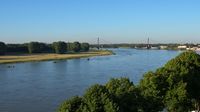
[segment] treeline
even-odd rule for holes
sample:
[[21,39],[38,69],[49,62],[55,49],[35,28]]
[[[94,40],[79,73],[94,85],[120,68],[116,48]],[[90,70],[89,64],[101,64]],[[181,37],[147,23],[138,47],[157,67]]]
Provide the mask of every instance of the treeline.
[[135,85],[127,78],[111,79],[107,84],[103,85],[96,84],[87,89],[84,95],[80,97],[78,96],[69,99],[62,103],[59,108],[59,112],[159,112],[165,110],[172,112],[188,112],[193,110],[200,111],[200,56],[194,52],[190,51],[181,54],[175,58],[171,60],[164,66],[158,69],[154,72],[149,72],[145,74],[143,78],[138,85]]
[[56,42],[51,43],[53,44],[48,44],[40,42],[33,42],[22,44],[5,44],[4,42],[0,42],[0,55],[8,54],[25,53],[53,53],[62,54],[70,52],[74,52],[89,51],[90,47],[89,43],[81,43],[77,42],[69,43],[69,42],[67,43],[63,41],[60,41]]

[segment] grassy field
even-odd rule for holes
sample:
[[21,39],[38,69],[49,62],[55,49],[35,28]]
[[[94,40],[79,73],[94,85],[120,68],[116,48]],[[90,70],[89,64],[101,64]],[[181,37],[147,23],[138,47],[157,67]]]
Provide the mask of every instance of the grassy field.
[[72,59],[77,58],[84,58],[88,57],[97,56],[112,55],[113,53],[110,51],[102,50],[100,51],[96,51],[82,52],[78,53],[62,54],[33,54],[29,55],[31,54],[15,55],[10,55],[0,56],[0,64],[9,63],[27,62],[32,61],[39,61],[56,60]]

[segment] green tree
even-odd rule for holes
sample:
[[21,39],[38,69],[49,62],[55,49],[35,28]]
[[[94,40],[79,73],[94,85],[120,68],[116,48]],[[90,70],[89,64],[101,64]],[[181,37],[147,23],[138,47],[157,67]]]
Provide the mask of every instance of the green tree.
[[154,100],[153,106],[150,104],[152,108],[156,107],[157,102],[160,107],[164,105],[168,110],[174,112],[174,111],[178,112],[187,111],[195,109],[195,110],[199,110],[200,106],[200,81],[199,83],[200,77],[200,55],[196,54],[197,53],[190,51],[189,51],[181,53],[179,56],[171,60],[163,67],[154,72],[147,73],[141,81],[139,86],[144,97],[145,98],[149,99],[153,102]]
[[27,44],[7,44],[7,52],[10,53],[28,53],[29,52],[28,49]]
[[167,80],[170,85],[171,88],[173,88],[173,86],[178,84],[181,80],[182,82],[187,84],[186,88],[185,88],[188,94],[188,99],[190,99],[190,101],[193,101],[195,106],[194,108],[199,111],[200,111],[200,75],[200,55],[192,51],[186,51],[188,52],[184,52],[175,58],[170,61],[164,66],[165,68],[166,69],[171,72]]
[[53,47],[55,51],[55,53],[59,54],[63,54],[67,52],[67,44],[65,42],[59,41],[60,42],[55,42],[53,43]]
[[76,96],[74,97],[73,97],[70,99],[63,102],[60,106],[58,111],[61,112],[81,112],[80,108],[81,110],[81,106],[83,103],[83,99],[80,97]]
[[156,112],[161,111],[165,108],[164,107],[163,99],[167,90],[168,84],[166,81],[166,76],[163,71],[164,71],[163,69],[159,69],[158,71],[157,69],[157,73],[150,72],[146,73],[141,81],[140,80],[139,88],[144,99],[142,106],[144,111],[152,112]]
[[28,49],[29,53],[41,53],[45,51],[46,45],[46,44],[38,42],[30,42],[28,45]]
[[73,51],[73,43],[68,42],[67,45],[68,52],[69,51]]
[[191,104],[192,102],[188,99],[188,95],[186,87],[187,87],[187,84],[182,82],[183,81],[181,81],[168,91],[167,91],[164,101],[165,99],[165,104],[168,110],[168,111],[173,112],[188,112],[191,108]]
[[78,42],[74,42],[72,48],[73,51],[75,52],[79,52],[81,49],[81,44]]
[[106,87],[110,93],[114,97],[114,101],[118,104],[120,112],[135,112],[140,110],[141,109],[140,106],[141,105],[139,99],[140,101],[140,96],[138,91],[136,87],[134,86],[133,82],[132,82],[127,78],[121,78],[117,79],[111,79],[107,84],[106,82]]
[[89,43],[82,43],[81,46],[81,50],[84,51],[89,51],[90,46]]
[[6,52],[6,44],[4,42],[0,42],[0,55],[4,55]]
[[114,103],[110,93],[109,92],[106,88],[105,86],[100,85],[96,84],[96,85],[91,86],[86,92],[84,96],[83,97],[85,104],[86,102],[86,107],[84,109],[88,112],[117,112],[118,110],[118,108],[116,104]]

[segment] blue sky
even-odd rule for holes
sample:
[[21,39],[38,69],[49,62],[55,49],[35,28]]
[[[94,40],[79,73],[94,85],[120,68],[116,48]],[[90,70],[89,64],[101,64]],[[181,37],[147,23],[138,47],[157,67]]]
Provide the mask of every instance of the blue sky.
[[0,41],[3,41],[7,43],[20,43],[32,41],[52,42],[60,40],[67,41],[77,41],[95,43],[97,38],[99,36],[103,43],[140,43],[145,42],[149,36],[152,43],[200,43],[200,0],[0,0]]

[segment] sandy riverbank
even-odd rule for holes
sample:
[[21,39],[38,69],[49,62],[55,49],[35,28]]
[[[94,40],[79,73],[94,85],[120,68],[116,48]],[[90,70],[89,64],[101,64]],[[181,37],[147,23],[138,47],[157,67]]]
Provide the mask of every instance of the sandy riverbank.
[[25,62],[36,61],[40,61],[57,60],[68,59],[83,58],[95,56],[96,56],[113,55],[112,51],[100,50],[102,51],[96,51],[82,52],[78,53],[64,54],[48,54],[50,53],[46,54],[33,54],[29,55],[31,54],[15,55],[10,55],[0,56],[0,64],[9,63],[14,63]]

